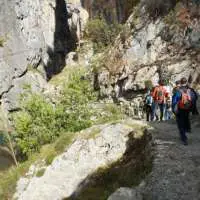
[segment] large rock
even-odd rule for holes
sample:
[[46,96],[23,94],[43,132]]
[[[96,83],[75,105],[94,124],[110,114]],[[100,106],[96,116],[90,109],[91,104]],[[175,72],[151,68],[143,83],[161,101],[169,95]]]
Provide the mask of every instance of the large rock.
[[[148,154],[147,157],[150,162],[151,158],[150,148],[148,150],[148,144],[141,143],[141,146],[137,146],[139,143],[130,140],[130,134],[134,134],[132,140],[141,141],[148,143],[150,142],[149,138],[144,139],[142,130],[138,132],[134,130],[134,126],[142,125],[142,123],[130,121],[115,124],[111,124],[96,126],[83,131],[79,134],[79,138],[62,154],[55,159],[51,165],[47,167],[43,177],[24,178],[20,179],[17,185],[17,190],[14,197],[20,200],[59,200],[65,197],[69,197],[76,194],[91,181],[89,178],[99,168],[106,168],[111,164],[121,159],[126,151],[126,155],[133,153],[134,149],[140,149]],[[128,152],[128,144],[134,144],[132,151]],[[131,161],[128,165],[140,162],[140,160]]]

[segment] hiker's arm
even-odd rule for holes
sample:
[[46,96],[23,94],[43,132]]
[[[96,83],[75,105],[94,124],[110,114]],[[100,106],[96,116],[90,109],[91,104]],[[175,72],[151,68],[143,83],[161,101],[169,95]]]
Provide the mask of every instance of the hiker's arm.
[[178,90],[172,97],[172,111],[175,112],[175,107],[178,103],[181,97],[180,91],[179,93]]

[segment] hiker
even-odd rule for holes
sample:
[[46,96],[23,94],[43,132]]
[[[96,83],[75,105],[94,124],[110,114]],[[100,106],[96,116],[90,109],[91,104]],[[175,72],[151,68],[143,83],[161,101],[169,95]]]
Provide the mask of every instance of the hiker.
[[153,98],[150,90],[148,90],[144,101],[144,109],[146,113],[146,120],[148,121],[152,121],[153,119],[152,114],[152,110]]
[[175,83],[175,86],[172,91],[172,95],[173,95],[177,92],[181,85],[180,79],[179,81],[178,79]]
[[167,96],[165,96],[165,100],[164,113],[164,120],[170,120],[171,118],[171,99],[172,89],[171,84],[170,86],[168,82],[168,85],[164,86],[164,87],[166,91]]
[[167,98],[165,106],[164,119],[166,120],[170,120],[171,118],[171,102],[170,98]]
[[[153,108],[153,116],[156,116],[156,120],[158,120],[162,121],[163,120],[163,116],[165,107],[166,99],[168,96],[168,94],[165,88],[164,89],[164,84],[163,80],[159,80],[159,85],[154,88],[152,96],[153,96],[154,105]],[[158,109],[160,112],[160,118],[158,115]]]
[[184,145],[188,145],[188,143],[186,133],[187,132],[191,131],[191,127],[190,123],[189,114],[191,110],[192,106],[192,99],[193,95],[191,90],[188,86],[187,84],[187,80],[185,77],[181,79],[180,84],[181,84],[179,88],[173,96],[172,99],[172,110],[176,117],[176,120],[180,135],[182,141]]

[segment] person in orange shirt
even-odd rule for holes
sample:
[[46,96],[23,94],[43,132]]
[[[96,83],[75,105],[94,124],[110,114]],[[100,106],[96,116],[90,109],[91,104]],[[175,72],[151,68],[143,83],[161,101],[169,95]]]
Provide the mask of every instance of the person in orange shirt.
[[[156,116],[156,120],[158,120],[160,119],[161,122],[163,120],[163,116],[166,104],[166,98],[168,97],[168,93],[165,87],[164,86],[164,82],[163,80],[159,80],[159,85],[154,88],[152,96],[153,96],[154,102],[154,108],[153,112],[154,114],[152,115]],[[160,116],[158,116],[158,111],[160,111]]]

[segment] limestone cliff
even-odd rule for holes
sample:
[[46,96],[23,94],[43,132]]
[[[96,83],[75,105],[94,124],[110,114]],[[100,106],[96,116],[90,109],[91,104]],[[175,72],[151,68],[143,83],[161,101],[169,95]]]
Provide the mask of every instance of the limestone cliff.
[[0,3],[0,20],[1,24],[0,33],[0,93],[2,109],[12,111],[17,109],[19,96],[25,86],[29,85],[33,91],[42,91],[46,86],[46,80],[50,78],[53,74],[57,74],[62,70],[66,63],[66,56],[68,52],[75,48],[81,31],[88,18],[87,12],[81,6],[77,6],[73,4],[68,4],[63,0],[38,0],[34,1],[30,0],[16,0],[12,1],[2,0]]
[[95,82],[98,83],[97,88],[99,88],[101,96],[118,98],[120,97],[131,98],[137,95],[137,93],[144,90],[146,81],[152,81],[155,86],[159,78],[161,77],[170,82],[173,82],[183,76],[189,78],[190,83],[196,84],[199,83],[200,75],[200,56],[199,52],[200,48],[200,28],[199,7],[193,3],[187,6],[186,4],[179,2],[175,7],[164,16],[152,18],[147,14],[147,11],[142,3],[137,7],[129,18],[124,29],[119,36],[111,50],[104,56],[103,61],[102,68],[98,70]]

